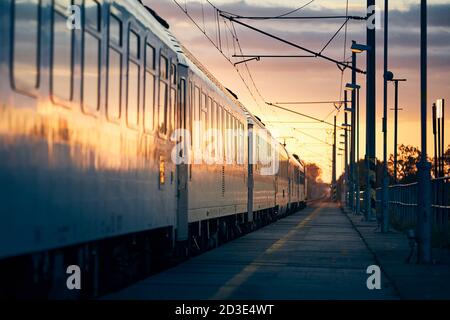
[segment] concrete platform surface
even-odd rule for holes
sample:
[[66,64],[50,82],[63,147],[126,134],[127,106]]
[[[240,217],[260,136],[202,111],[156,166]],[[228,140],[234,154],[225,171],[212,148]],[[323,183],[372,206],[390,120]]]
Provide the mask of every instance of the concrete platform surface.
[[[191,259],[177,266],[139,282],[123,290],[103,297],[103,299],[187,299],[286,299],[290,300],[301,299],[396,299],[400,298],[399,292],[385,274],[381,274],[381,290],[368,290],[366,283],[369,276],[366,272],[368,266],[377,264],[375,257],[352,224],[352,220],[334,204],[325,202],[317,204],[213,250]],[[400,281],[409,281],[406,276]],[[366,233],[370,232],[368,227]]]
[[375,222],[363,222],[361,216],[356,216],[350,213],[346,213],[349,218],[352,222],[365,241],[369,249],[375,256],[385,274],[396,288],[399,295],[402,299],[450,299],[450,265],[448,260],[449,250],[441,249],[443,250],[433,249],[434,264],[430,265],[420,265],[416,263],[417,259],[417,251],[413,255],[410,264],[406,260],[410,253],[409,240],[405,234],[393,230],[388,233],[384,234],[377,230],[377,226]]

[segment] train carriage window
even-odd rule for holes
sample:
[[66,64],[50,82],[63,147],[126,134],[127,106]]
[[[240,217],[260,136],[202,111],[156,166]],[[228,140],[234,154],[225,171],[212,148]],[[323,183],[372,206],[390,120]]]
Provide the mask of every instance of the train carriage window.
[[176,104],[176,88],[177,83],[176,66],[173,62],[170,68],[170,74],[171,90],[170,111],[170,125],[171,131],[175,130],[175,124]]
[[112,120],[116,120],[120,118],[121,106],[121,89],[122,67],[122,56],[119,52],[110,47],[109,52],[108,80],[107,108],[107,112],[108,118]]
[[170,81],[172,85],[176,85],[177,84],[176,69],[176,65],[172,63],[171,65],[170,76]]
[[175,88],[171,88],[170,107],[170,125],[171,131],[175,130],[175,118],[176,100],[176,90]]
[[212,100],[209,96],[208,98],[207,113],[208,124],[207,122],[207,130],[211,130],[212,128],[212,108],[213,108],[212,104]]
[[140,59],[140,38],[136,31],[130,30],[129,37],[129,55],[136,59]]
[[200,145],[200,140],[201,138],[199,130],[200,116],[200,89],[196,86],[195,85],[194,94],[194,111],[193,126],[192,128],[196,145],[199,149]]
[[187,115],[186,94],[186,80],[184,79],[180,79],[180,90],[179,95],[180,104],[179,108],[180,112],[178,115],[175,126],[179,129],[187,129],[186,127],[187,119]]
[[245,159],[245,131],[244,124],[241,123],[241,164],[244,165]]
[[213,147],[214,145],[215,155],[216,155],[218,151],[218,146],[217,123],[217,105],[215,101],[212,101],[211,126],[214,131],[213,130],[214,136],[214,142]]
[[216,117],[217,121],[216,127],[217,125],[217,147],[218,159],[222,159],[223,158],[222,154],[223,156],[222,135],[222,110],[220,105],[216,103],[217,109]]
[[85,32],[84,46],[83,69],[83,104],[86,111],[97,111],[99,108],[99,99],[100,65],[99,61],[100,57],[100,41],[96,37],[92,35],[88,32]]
[[51,78],[51,87],[52,95],[58,98],[68,101],[72,100],[73,90],[72,92],[73,76],[73,56],[72,54],[73,50],[72,46],[73,40],[73,31],[66,27],[67,17],[65,11],[55,4],[53,20],[53,46],[52,55]]
[[222,142],[222,152],[224,160],[226,160],[227,154],[226,155],[227,149],[227,121],[226,112],[223,106],[222,113],[222,117],[221,121],[222,125],[222,136],[221,134]]
[[91,0],[84,2],[85,27],[84,31],[83,54],[83,75],[82,92],[83,110],[86,112],[96,112],[99,110],[100,76],[100,67],[101,39],[102,35],[100,31],[101,7],[99,1]]
[[240,166],[241,162],[242,153],[241,142],[241,125],[238,119],[237,122],[237,162]]
[[139,60],[140,56],[140,38],[137,32],[130,28],[128,34],[129,34],[128,47],[128,72],[127,95],[127,121],[128,125],[135,126],[139,125],[139,107],[140,85],[140,81],[141,73]]
[[39,25],[40,1],[36,0],[34,1],[13,1],[14,22],[13,39],[13,57],[12,76],[14,88],[18,90],[30,91],[38,87],[39,53],[38,54],[39,44]]
[[153,46],[147,43],[146,48],[146,65],[147,69],[154,70],[155,68],[155,50]]
[[122,23],[120,19],[116,16],[113,14],[110,15],[109,28],[109,35],[110,43],[111,43],[117,46],[122,46]]
[[195,101],[193,100],[195,99],[194,88],[192,81],[189,81],[189,101],[187,105],[189,106],[188,114],[189,118],[188,126],[189,132],[191,136],[191,147],[193,146],[194,142],[194,138],[193,129]]
[[154,116],[155,112],[154,108],[155,90],[155,77],[154,73],[155,65],[155,51],[154,47],[147,43],[146,48],[146,62],[145,85],[145,95],[144,118],[144,126],[147,131],[152,131],[154,128]]
[[231,117],[229,113],[227,111],[226,116],[226,142],[227,140],[226,147],[226,153],[227,163],[232,160],[232,130]]
[[235,159],[234,138],[234,118],[230,113],[229,115],[229,144],[230,152],[229,157],[233,164]]
[[203,141],[201,142],[204,144],[201,144],[204,149],[206,145],[206,139],[203,139],[203,136],[206,129],[207,131],[207,96],[203,93],[202,92],[202,97],[201,104],[202,102],[201,111],[201,131],[200,136]]
[[108,62],[108,81],[107,104],[107,115],[110,120],[116,120],[120,118],[121,108],[121,98],[122,76],[122,55],[121,51],[122,41],[122,23],[120,19],[111,13],[109,23],[109,39]]
[[206,96],[203,92],[202,94],[202,102],[201,100],[202,105],[201,109],[202,113],[201,112],[202,130],[203,130],[202,135],[204,131],[208,129],[207,124],[208,126],[207,119],[207,115],[208,105],[207,94]]
[[168,76],[168,62],[167,58],[162,55],[160,57],[160,66],[159,71],[160,69],[159,77],[160,75],[160,82],[159,89],[158,122],[159,132],[164,135],[167,134],[167,122],[168,116],[167,118],[168,96],[169,92],[168,91],[168,86],[167,82]]
[[128,81],[127,104],[127,120],[128,124],[133,125],[137,125],[138,123],[139,94],[139,87],[140,69],[138,64],[132,61],[129,61],[128,70]]
[[85,0],[85,20],[87,25],[97,31],[101,30],[100,29],[101,21],[101,6],[98,0]]
[[168,62],[167,58],[161,55],[160,62],[160,78],[163,79],[167,79],[168,77]]
[[234,144],[234,158],[237,164],[239,157],[238,158],[239,151],[239,131],[238,122],[236,118],[234,118],[234,140],[233,138]]
[[165,82],[161,81],[160,80],[159,101],[159,118],[158,124],[160,133],[165,134],[166,134],[166,116],[167,104],[168,96],[167,98],[168,92],[168,86]]

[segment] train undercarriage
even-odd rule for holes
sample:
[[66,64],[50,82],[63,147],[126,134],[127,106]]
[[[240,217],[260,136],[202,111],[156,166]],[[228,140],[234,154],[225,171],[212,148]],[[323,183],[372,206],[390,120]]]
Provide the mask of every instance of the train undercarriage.
[[[92,299],[121,289],[135,282],[202,253],[215,248],[273,222],[304,207],[303,203],[290,208],[284,215],[278,214],[278,207],[255,212],[253,221],[249,221],[247,212],[229,216],[190,223],[189,228],[189,239],[184,242],[175,242],[175,230],[171,227],[162,228],[145,232],[135,233],[57,249],[10,258],[0,261],[0,299]],[[80,288],[70,290],[67,282],[71,274],[69,270],[69,266],[78,266],[80,271]]]

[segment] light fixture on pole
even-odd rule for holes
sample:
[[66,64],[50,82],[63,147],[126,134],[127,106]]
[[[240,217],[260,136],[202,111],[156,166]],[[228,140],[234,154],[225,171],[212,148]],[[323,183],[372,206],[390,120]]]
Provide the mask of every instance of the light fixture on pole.
[[347,83],[345,87],[345,90],[349,91],[353,91],[359,89],[360,89],[360,85],[355,84],[351,83]]
[[351,47],[351,51],[354,53],[360,53],[371,50],[370,49],[370,47],[366,45],[353,42]]

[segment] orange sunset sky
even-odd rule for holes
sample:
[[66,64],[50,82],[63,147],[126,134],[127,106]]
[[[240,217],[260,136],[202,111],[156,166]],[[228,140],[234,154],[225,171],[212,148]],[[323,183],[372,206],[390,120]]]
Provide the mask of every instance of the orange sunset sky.
[[[256,87],[255,88],[243,63],[237,67],[256,98],[256,103],[234,68],[195,26],[173,0],[146,0],[142,1],[168,21],[172,33],[227,87],[234,91],[245,106],[262,119],[275,135],[286,141],[288,150],[297,154],[307,162],[315,162],[323,168],[323,181],[331,181],[331,147],[319,141],[332,142],[332,127],[266,105],[263,100],[270,102],[339,100],[341,92],[341,73],[335,64],[316,58],[269,58],[247,63]],[[398,0],[390,2],[389,68],[397,78],[407,78],[407,83],[400,83],[400,106],[403,110],[399,114],[399,143],[420,146],[420,21],[419,0]],[[429,0],[428,99],[429,108],[428,119],[428,155],[433,155],[431,124],[431,104],[438,98],[450,99],[450,0]],[[283,1],[267,0],[211,0],[213,4],[222,10],[243,15],[262,16],[276,16],[312,2],[292,16],[331,15],[345,15],[347,0],[287,0]],[[315,51],[320,51],[342,24],[344,20],[316,20],[250,21],[245,22]],[[287,54],[300,55],[304,52],[258,34],[239,25],[234,25],[244,54]],[[194,19],[207,34],[216,40],[217,22],[209,4],[204,0],[193,1],[177,0],[192,15]],[[382,159],[382,138],[381,125],[383,101],[383,28],[377,30],[377,158]],[[332,104],[285,105],[283,106],[331,122],[334,114],[338,114],[338,124],[343,124],[343,111],[338,113]],[[350,20],[347,27],[347,42],[345,58],[349,58],[351,39],[365,44],[365,22]],[[322,53],[340,61],[344,58],[345,27]],[[358,82],[361,86],[361,116],[360,159],[365,155],[365,78],[359,74]],[[226,32],[226,26],[222,22],[222,48],[227,57],[234,53],[230,32]],[[349,0],[349,15],[361,16],[365,14],[365,0]],[[389,110],[388,132],[388,152],[393,154],[393,111]],[[447,101],[446,144],[450,144],[449,105]],[[393,83],[389,87],[389,109],[393,107],[394,99]],[[358,67],[365,70],[365,53],[358,56]],[[338,157],[337,168],[339,176],[343,169],[342,158]],[[344,72],[343,83],[350,82],[350,69]],[[382,12],[384,1],[376,1]],[[227,34],[229,38],[228,48],[225,41]],[[262,98],[256,92],[257,87]]]

